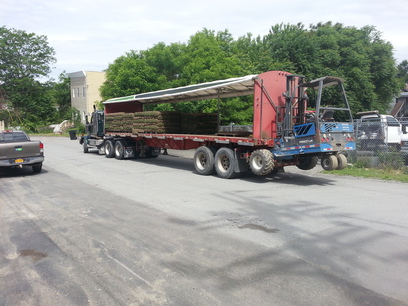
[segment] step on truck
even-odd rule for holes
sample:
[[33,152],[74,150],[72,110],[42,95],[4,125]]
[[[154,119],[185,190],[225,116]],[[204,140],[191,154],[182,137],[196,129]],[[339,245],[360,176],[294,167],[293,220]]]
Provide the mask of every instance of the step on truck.
[[[104,102],[104,111],[95,110],[86,126],[87,134],[80,137],[84,152],[88,153],[90,149],[96,149],[108,158],[124,159],[129,158],[150,158],[159,156],[162,149],[188,150],[195,149],[193,161],[196,172],[202,175],[210,175],[215,171],[220,178],[232,178],[240,173],[251,171],[256,175],[266,175],[277,172],[286,166],[294,165],[303,170],[309,170],[315,167],[319,160],[324,170],[344,169],[347,165],[347,152],[356,148],[353,121],[342,78],[327,76],[306,83],[305,77],[282,71],[270,71],[259,74],[210,82],[111,99]],[[175,112],[163,112],[145,111],[146,105],[151,104],[190,102],[209,99],[217,99],[221,104],[223,98],[244,96],[253,95],[253,124],[249,126],[220,126],[218,114],[186,114]]]

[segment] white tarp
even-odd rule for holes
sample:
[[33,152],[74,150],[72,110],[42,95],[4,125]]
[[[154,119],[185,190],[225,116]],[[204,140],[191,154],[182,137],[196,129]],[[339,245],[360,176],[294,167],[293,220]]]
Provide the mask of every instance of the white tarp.
[[258,75],[249,75],[243,77],[227,79],[181,87],[139,94],[131,96],[110,99],[104,102],[104,104],[138,101],[145,104],[152,103],[172,103],[190,101],[196,101],[200,100],[222,98],[242,96],[253,94],[254,84],[254,80]]

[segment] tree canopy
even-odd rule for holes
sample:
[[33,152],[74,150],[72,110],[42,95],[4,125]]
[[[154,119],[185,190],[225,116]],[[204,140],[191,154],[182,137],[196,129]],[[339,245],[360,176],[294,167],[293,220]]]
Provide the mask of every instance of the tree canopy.
[[26,32],[21,30],[9,29],[5,27],[0,27],[0,84],[3,102],[6,102],[13,111],[15,124],[25,124],[29,129],[33,129],[34,126],[52,122],[55,118],[56,110],[52,102],[52,97],[49,90],[50,83],[42,83],[37,79],[41,77],[46,77],[51,70],[51,65],[56,61],[54,49],[48,45],[47,38],[44,36]]
[[[107,70],[107,81],[102,87],[102,95],[104,99],[162,89],[264,72],[271,70],[282,70],[297,74],[305,75],[308,80],[328,75],[338,76],[345,79],[350,104],[354,112],[377,109],[384,112],[389,108],[390,103],[401,90],[401,75],[406,68],[403,63],[397,68],[391,44],[381,39],[381,33],[371,26],[367,26],[360,28],[343,26],[342,24],[329,22],[312,25],[308,28],[302,24],[279,24],[272,26],[268,34],[263,37],[253,37],[250,33],[235,40],[227,30],[218,32],[204,29],[191,36],[187,43],[173,43],[169,45],[159,43],[151,48],[143,51],[130,51],[110,65]],[[223,101],[226,121],[246,121],[250,118],[251,102],[247,99],[236,99]],[[202,103],[186,104],[169,108],[186,108],[190,110],[212,111],[216,109],[215,101],[207,101]],[[233,114],[242,114],[235,118]],[[158,106],[167,109],[169,106]],[[232,111],[226,111],[232,107]]]

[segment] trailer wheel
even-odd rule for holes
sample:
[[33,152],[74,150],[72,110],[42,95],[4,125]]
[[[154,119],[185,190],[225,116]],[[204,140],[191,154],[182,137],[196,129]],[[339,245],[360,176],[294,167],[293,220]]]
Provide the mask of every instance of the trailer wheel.
[[338,166],[338,161],[336,156],[334,155],[326,155],[321,158],[321,165],[324,170],[329,171],[335,170]]
[[229,179],[235,177],[236,175],[234,168],[235,160],[235,156],[233,151],[229,148],[221,148],[216,152],[215,157],[215,169],[219,177]]
[[84,153],[88,153],[89,152],[89,148],[87,143],[85,140],[83,143],[83,151]]
[[106,158],[110,158],[114,157],[115,153],[114,155],[114,149],[113,142],[111,140],[107,140],[105,143],[105,156]]
[[[148,158],[157,158],[159,156],[160,150],[160,148],[150,147],[146,150],[145,155],[145,157]],[[157,153],[158,151],[159,153]]]
[[347,167],[347,158],[344,154],[340,153],[336,155],[338,163],[338,165],[336,169],[337,170],[341,170]]
[[252,172],[256,175],[266,175],[272,172],[274,168],[274,162],[273,155],[269,150],[265,149],[259,149],[261,150],[256,150],[251,153],[249,164]]
[[307,156],[309,157],[305,157],[299,158],[299,163],[297,166],[299,169],[304,170],[310,170],[314,168],[317,164],[318,160],[318,157],[316,156]]
[[194,165],[197,172],[202,175],[209,175],[213,173],[214,169],[214,161],[215,149],[204,146],[200,146],[200,147],[196,149],[194,156]]
[[116,140],[114,154],[116,159],[120,160],[124,159],[124,143],[120,140],[118,140],[117,142]]

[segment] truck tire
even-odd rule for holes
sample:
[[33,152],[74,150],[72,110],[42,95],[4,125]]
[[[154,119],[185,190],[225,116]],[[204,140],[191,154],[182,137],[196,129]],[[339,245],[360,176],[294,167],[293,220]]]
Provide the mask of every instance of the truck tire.
[[42,169],[42,163],[37,164],[32,166],[33,173],[40,173]]
[[335,170],[338,166],[338,161],[336,156],[334,155],[326,155],[321,158],[321,165],[324,170],[329,171]]
[[340,153],[336,155],[338,163],[338,165],[336,169],[337,170],[341,170],[347,167],[347,158],[344,154]]
[[114,157],[115,153],[114,152],[114,146],[112,141],[111,140],[107,140],[105,143],[104,148],[105,146],[105,156],[106,158],[110,158]]
[[[146,150],[145,155],[145,157],[148,158],[156,158],[160,155],[154,153],[155,149],[157,152],[157,148],[151,147],[150,147]],[[159,151],[160,153],[160,150]]]
[[228,148],[221,148],[216,152],[215,157],[215,169],[219,177],[229,179],[234,178],[236,175],[234,167],[235,163],[235,155],[232,149]]
[[299,169],[304,170],[310,170],[314,168],[317,165],[318,161],[318,157],[316,156],[306,156],[308,157],[303,157],[299,158],[299,163],[297,166]]
[[270,173],[271,173],[274,168],[274,160],[273,155],[269,150],[265,149],[260,149],[252,152],[250,156],[249,165],[251,169],[252,172],[256,175],[266,175]]
[[114,154],[116,159],[120,160],[124,159],[124,145],[123,141],[119,140],[117,141],[116,142],[114,148]]
[[88,153],[89,152],[89,148],[87,143],[85,140],[83,143],[83,151],[84,153]]
[[194,165],[197,172],[202,175],[211,175],[214,171],[214,163],[215,149],[204,146],[200,146],[200,147],[196,149],[194,156]]

